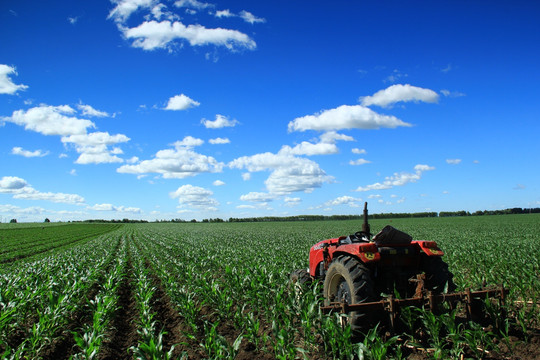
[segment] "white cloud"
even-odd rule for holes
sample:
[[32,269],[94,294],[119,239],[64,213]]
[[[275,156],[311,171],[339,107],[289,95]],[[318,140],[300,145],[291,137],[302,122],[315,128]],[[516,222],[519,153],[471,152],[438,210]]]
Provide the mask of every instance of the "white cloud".
[[46,135],[57,135],[64,136],[86,134],[88,128],[95,128],[95,124],[91,121],[70,116],[67,116],[75,113],[74,109],[67,105],[55,106],[50,106],[42,104],[42,105],[30,109],[26,111],[22,110],[14,111],[11,117],[3,117],[2,120],[24,126],[26,130],[31,130]]
[[292,155],[308,155],[306,156],[321,155],[336,154],[340,151],[335,144],[321,143],[317,143],[315,144],[305,141],[292,148],[286,145],[282,147],[279,153],[283,154]]
[[192,107],[196,107],[200,105],[200,103],[194,100],[183,94],[182,94],[171,97],[168,101],[167,106],[163,109],[168,110],[186,110]]
[[114,206],[111,204],[95,204],[94,206],[88,207],[88,209],[98,211],[112,211],[114,210]]
[[299,191],[310,192],[317,188],[321,187],[323,183],[331,182],[333,178],[329,176],[321,169],[317,163],[305,158],[296,157],[290,154],[281,153],[275,154],[267,152],[250,156],[246,156],[235,159],[229,163],[229,167],[234,168],[243,169],[244,168],[251,172],[262,171],[272,171],[265,182],[266,187],[270,194],[284,195]]
[[183,140],[177,141],[172,145],[178,148],[179,147],[183,147],[190,148],[201,145],[205,142],[201,139],[195,138],[191,136],[186,136]]
[[78,17],[74,16],[76,17],[68,17],[68,22],[69,20],[70,24],[75,25],[77,23],[78,19]]
[[149,9],[153,7],[157,2],[157,0],[110,0],[116,5],[114,9],[110,11],[108,18],[113,19],[118,23],[122,23],[126,21],[130,17],[132,13],[136,12],[139,8],[145,8]]
[[216,120],[213,121],[205,119],[202,119],[201,122],[206,128],[213,129],[217,129],[225,127],[233,127],[240,123],[235,119],[229,121],[228,117],[218,114],[216,116]]
[[11,193],[18,190],[22,189],[25,187],[29,186],[27,182],[23,179],[18,177],[9,176],[5,176],[0,179],[0,193]]
[[354,166],[367,164],[372,162],[369,162],[371,161],[361,158],[360,159],[354,160],[349,161],[349,164]]
[[188,7],[193,8],[200,10],[215,6],[213,4],[209,3],[202,2],[197,0],[176,0],[174,4],[175,6],[180,8],[184,7]]
[[383,190],[392,188],[396,186],[402,186],[412,182],[416,182],[421,179],[422,173],[426,171],[434,170],[436,168],[426,165],[419,164],[415,166],[415,173],[408,173],[406,172],[396,173],[392,176],[386,177],[382,183],[377,183],[365,186],[366,187],[359,187],[354,191],[360,191]]
[[56,193],[48,192],[41,192],[35,189],[27,183],[25,179],[11,176],[5,176],[0,179],[0,193],[12,194],[14,198],[19,199],[52,201],[50,202],[60,203],[77,204],[84,203],[84,198],[75,194]]
[[81,164],[122,163],[124,160],[115,155],[123,154],[122,150],[117,147],[109,150],[109,146],[120,143],[128,142],[130,138],[122,134],[111,135],[107,132],[94,132],[94,133],[78,135],[65,136],[60,139],[65,144],[69,143],[74,144],[76,150],[80,155],[76,162],[76,163]]
[[229,9],[224,9],[226,10],[219,10],[215,12],[214,16],[219,18],[224,17],[233,17],[236,15],[232,13],[231,13]]
[[223,163],[218,162],[215,158],[197,153],[191,147],[202,144],[202,140],[193,138],[188,136],[181,141],[174,143],[175,148],[162,150],[158,151],[153,159],[141,161],[133,165],[124,165],[117,169],[119,173],[142,174],[156,173],[167,179],[177,178],[178,179],[194,176],[200,173],[209,172],[221,172],[223,167]]
[[386,82],[394,83],[396,82],[400,79],[404,77],[408,77],[408,74],[401,73],[399,70],[395,69],[394,69],[391,75],[387,76],[383,81],[383,82],[388,83]]
[[243,20],[251,24],[258,23],[264,23],[266,20],[263,18],[259,18],[254,15],[248,11],[242,10],[239,15]]
[[351,151],[352,153],[357,154],[365,154],[368,152],[364,149],[353,148]]
[[17,193],[13,195],[13,198],[19,199],[32,200],[36,200],[49,201],[57,203],[78,204],[84,203],[84,198],[76,194],[55,193],[49,192],[41,192],[36,190],[32,188],[25,188],[24,192]]
[[215,186],[221,186],[225,185],[225,182],[224,182],[220,180],[215,180],[212,184]]
[[467,95],[463,93],[458,91],[451,91],[444,89],[440,91],[445,97],[454,97],[452,98],[458,97],[462,97]]
[[326,206],[330,206],[347,205],[351,207],[359,207],[359,202],[363,202],[361,198],[356,198],[349,196],[342,196],[332,200],[328,201],[323,205]]
[[219,138],[211,139],[210,138],[209,143],[212,144],[226,144],[230,143],[230,140],[227,138],[223,138],[217,137]]
[[214,17],[221,18],[226,17],[224,18],[238,17],[242,19],[246,22],[251,24],[258,23],[263,23],[267,21],[263,18],[259,18],[247,11],[243,10],[238,14],[236,14],[232,13],[229,9],[224,9],[226,10],[219,10],[214,13]]
[[301,203],[301,198],[297,197],[292,198],[290,197],[284,197],[283,202],[284,200],[285,206],[286,206],[290,207],[295,206]]
[[343,105],[337,108],[326,110],[314,115],[309,115],[297,118],[288,124],[288,132],[312,130],[323,131],[349,129],[368,129],[391,128],[395,128],[399,126],[412,126],[393,116],[379,114],[368,108],[361,105]]
[[174,199],[178,198],[179,203],[182,208],[184,207],[214,211],[217,210],[217,206],[220,205],[218,201],[212,198],[213,192],[207,189],[200,187],[187,184],[189,185],[180,186],[176,191],[169,193],[170,197]]
[[122,134],[111,135],[107,132],[93,132],[95,133],[77,135],[65,136],[60,139],[64,143],[73,143],[79,146],[84,147],[91,147],[103,145],[111,145],[130,141],[130,138]]
[[460,159],[446,159],[446,163],[453,165],[457,165],[461,163],[462,160]]
[[243,180],[246,181],[250,180],[251,178],[251,173],[247,172],[249,173],[244,173],[241,175]]
[[15,67],[11,67],[4,64],[0,64],[0,94],[7,94],[12,95],[20,91],[26,90],[29,86],[21,84],[19,85],[13,83],[9,75],[17,75]]
[[94,109],[92,106],[85,104],[79,103],[77,106],[80,111],[81,111],[83,116],[96,117],[110,117],[110,115],[106,112]]
[[241,195],[240,200],[244,201],[257,202],[265,202],[272,201],[275,197],[276,196],[268,193],[256,192],[250,192],[250,193],[243,195]]
[[44,152],[43,151],[38,149],[39,150],[31,151],[22,149],[24,148],[18,147],[14,147],[13,146],[11,154],[18,155],[26,157],[43,157],[49,154],[49,152],[48,151]]
[[377,105],[385,107],[398,102],[421,101],[430,103],[434,103],[438,102],[439,96],[437,93],[432,90],[413,86],[406,84],[405,85],[397,84],[379,91],[372,96],[361,97],[360,100],[363,106]]
[[86,207],[90,210],[99,211],[112,211],[124,213],[128,213],[137,214],[142,213],[142,210],[139,208],[133,207],[115,206],[111,204],[105,203],[103,204],[96,204],[93,206]]
[[281,148],[278,154],[285,155],[305,155],[309,156],[318,155],[327,155],[339,153],[339,150],[335,143],[339,140],[348,141],[354,141],[354,139],[347,135],[337,133],[334,131],[330,131],[322,134],[318,143],[313,143],[304,141],[294,147],[292,147],[285,145]]
[[256,43],[247,35],[239,31],[235,30],[219,28],[210,29],[198,24],[192,25],[185,25],[178,21],[172,22],[168,20],[158,22],[153,20],[151,21],[146,21],[134,28],[122,28],[123,34],[126,39],[133,39],[132,46],[146,50],[150,50],[170,48],[171,43],[177,40],[185,40],[192,46],[201,46],[208,45],[223,46],[232,51],[239,49],[245,49],[252,50],[256,48]]

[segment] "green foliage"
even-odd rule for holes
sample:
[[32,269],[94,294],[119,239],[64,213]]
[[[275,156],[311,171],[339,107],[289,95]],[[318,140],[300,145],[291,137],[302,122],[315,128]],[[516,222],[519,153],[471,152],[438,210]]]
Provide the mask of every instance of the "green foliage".
[[[406,331],[400,338],[388,336],[378,326],[357,339],[339,314],[324,315],[319,309],[321,302],[320,282],[304,287],[290,286],[288,277],[291,270],[307,268],[309,248],[320,240],[353,233],[361,227],[361,220],[334,221],[233,223],[229,222],[137,224],[53,224],[0,230],[0,260],[13,265],[0,267],[0,355],[4,358],[40,358],[40,352],[61,335],[77,311],[88,313],[89,321],[73,332],[75,359],[97,359],[107,333],[111,333],[111,320],[118,308],[118,285],[122,283],[130,285],[138,311],[136,322],[139,342],[131,348],[131,356],[142,359],[167,359],[173,357],[174,346],[160,321],[155,304],[158,289],[167,296],[182,321],[181,334],[185,348],[196,348],[207,358],[233,358],[246,347],[256,357],[261,354],[280,359],[308,358],[345,359],[366,359],[403,358],[405,342],[430,349],[432,358],[487,357],[488,352],[499,351],[492,344],[504,342],[510,347],[509,332],[521,331],[526,342],[531,328],[539,327],[540,271],[540,215],[521,215],[427,218],[374,219],[371,223],[372,232],[376,232],[389,223],[417,239],[438,241],[460,290],[481,285],[503,283],[510,291],[505,307],[487,301],[484,307],[489,317],[489,331],[475,323],[458,319],[458,310],[435,314],[419,309],[403,309],[400,316]],[[15,333],[24,334],[24,339],[10,348]],[[127,282],[128,262],[130,275],[132,282]]]

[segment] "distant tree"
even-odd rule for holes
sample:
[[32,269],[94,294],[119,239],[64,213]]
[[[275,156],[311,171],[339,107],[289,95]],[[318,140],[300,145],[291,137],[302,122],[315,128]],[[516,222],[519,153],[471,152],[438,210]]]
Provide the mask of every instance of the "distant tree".
[[11,218],[10,223],[17,223],[17,220],[16,219],[12,219]]
[[50,220],[47,218],[45,218],[44,222],[46,223],[50,223]]

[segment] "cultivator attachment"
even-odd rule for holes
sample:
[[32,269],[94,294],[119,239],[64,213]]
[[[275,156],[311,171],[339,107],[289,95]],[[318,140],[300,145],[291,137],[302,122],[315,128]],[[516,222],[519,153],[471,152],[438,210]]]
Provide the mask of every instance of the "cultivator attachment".
[[414,297],[402,299],[395,298],[391,295],[386,298],[376,302],[369,302],[356,304],[338,303],[331,303],[330,305],[321,307],[321,310],[326,313],[333,312],[337,312],[345,314],[352,312],[367,313],[372,312],[387,313],[389,317],[389,322],[392,332],[395,329],[396,321],[401,308],[413,306],[431,310],[432,311],[436,310],[441,303],[448,303],[452,309],[459,303],[463,303],[465,308],[466,314],[469,320],[482,315],[479,314],[483,301],[487,298],[497,299],[502,306],[509,291],[502,285],[497,288],[485,288],[481,290],[471,291],[470,288],[464,291],[445,294],[434,294],[433,292],[425,290],[424,285],[425,275],[421,274],[413,281],[417,283],[416,292]]

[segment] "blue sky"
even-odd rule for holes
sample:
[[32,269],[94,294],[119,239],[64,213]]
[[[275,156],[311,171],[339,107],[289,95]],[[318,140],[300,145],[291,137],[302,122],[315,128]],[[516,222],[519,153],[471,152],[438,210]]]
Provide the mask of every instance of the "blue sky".
[[540,206],[539,125],[540,4],[529,1],[235,1],[164,0],[26,1],[5,0],[0,3],[0,212],[3,223],[14,217],[21,221],[104,219],[195,219],[310,214],[360,214],[363,202],[368,200],[370,212],[469,211]]

